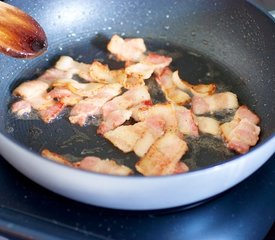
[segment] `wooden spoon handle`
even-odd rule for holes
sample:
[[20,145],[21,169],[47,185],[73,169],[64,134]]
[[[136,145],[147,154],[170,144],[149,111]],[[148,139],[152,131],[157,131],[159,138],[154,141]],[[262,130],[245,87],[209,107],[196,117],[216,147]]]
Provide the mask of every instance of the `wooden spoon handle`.
[[41,55],[47,48],[47,39],[44,31],[40,25],[31,17],[22,11],[15,7],[0,1],[0,52],[1,52],[12,57],[21,58],[32,58]]

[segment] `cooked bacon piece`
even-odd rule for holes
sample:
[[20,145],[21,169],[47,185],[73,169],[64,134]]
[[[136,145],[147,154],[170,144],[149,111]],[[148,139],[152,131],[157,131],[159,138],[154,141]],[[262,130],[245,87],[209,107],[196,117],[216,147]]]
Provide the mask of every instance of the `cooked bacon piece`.
[[149,53],[149,55],[145,56],[140,63],[132,64],[126,67],[125,70],[128,75],[132,74],[136,74],[140,75],[143,79],[147,79],[150,78],[154,71],[160,71],[160,69],[162,69],[166,67],[171,63],[172,59],[172,58],[156,54],[157,53]]
[[75,163],[74,166],[78,168],[94,172],[105,174],[117,175],[126,176],[133,174],[132,170],[126,166],[117,164],[114,160],[111,160],[107,159],[103,160],[97,157],[88,156],[79,162]]
[[15,112],[18,116],[22,116],[22,115],[30,113],[32,108],[30,103],[29,102],[24,100],[21,100],[16,102],[11,106],[11,110],[14,114]]
[[155,117],[162,119],[165,123],[165,130],[167,130],[177,132],[178,130],[178,124],[176,114],[176,112],[173,104],[169,103],[161,103],[151,106],[142,106],[142,105],[138,108],[133,109],[134,112],[132,116],[136,121],[144,121],[147,119]]
[[108,101],[121,93],[121,85],[119,84],[108,84],[100,89],[96,95],[90,98],[87,98],[77,103],[71,110],[69,119],[71,123],[78,124],[81,126],[85,125],[86,122],[88,117],[91,116],[100,115],[102,110],[102,106]]
[[48,92],[46,97],[48,98],[55,99],[67,106],[73,106],[78,103],[78,102],[82,100],[82,97],[73,93],[68,89],[60,87],[56,87],[49,92]]
[[243,154],[247,152],[251,146],[257,145],[256,144],[259,139],[260,127],[257,126],[253,123],[248,120],[249,119],[244,118],[238,122],[237,120],[233,120],[233,121],[228,123],[224,123],[221,127],[222,133],[224,138],[227,143],[227,147],[239,153]]
[[165,130],[165,121],[162,119],[158,117],[152,117],[147,119],[146,119],[144,123],[146,124],[146,129],[142,136],[136,143],[133,149],[137,156],[142,157],[144,156],[155,141],[164,134]]
[[162,70],[158,72],[156,76],[156,80],[160,86],[165,95],[166,99],[169,101],[179,105],[184,105],[190,102],[191,101],[191,97],[185,92],[180,89],[173,83],[172,79],[173,73],[170,68],[167,67]]
[[240,120],[245,118],[249,120],[251,122],[257,125],[258,123],[259,125],[260,119],[255,113],[254,113],[250,110],[249,110],[247,106],[243,105],[241,106],[237,109],[237,110],[235,114],[234,119]]
[[99,83],[93,83],[95,82],[89,83],[81,83],[75,80],[71,79],[59,79],[55,81],[54,81],[52,85],[55,87],[64,88],[69,90],[73,93],[80,96],[85,97],[90,97],[96,95],[100,89],[106,85],[107,84]]
[[104,134],[104,137],[114,144],[117,147],[124,152],[134,151],[138,156],[142,157],[148,150],[155,141],[157,139],[164,134],[164,129],[165,123],[162,119],[154,117],[154,118],[147,119],[143,122],[139,122],[133,125],[120,126],[113,130],[109,131]]
[[108,42],[107,48],[118,60],[125,61],[131,61],[138,62],[143,57],[143,53],[146,51],[146,47],[142,38],[123,39],[117,35],[113,35],[109,43]]
[[158,53],[156,53],[151,52],[142,59],[142,63],[149,65],[152,65],[154,67],[154,71],[157,71],[164,68],[169,66],[172,61],[172,58],[167,56],[156,54]]
[[129,89],[136,87],[143,86],[145,85],[144,80],[144,76],[140,74],[134,72],[127,72],[123,69],[115,70],[110,70],[108,66],[96,61],[94,61],[91,65],[90,70],[90,74],[94,81],[102,83],[120,83],[124,88]]
[[121,125],[126,121],[129,120],[132,114],[132,111],[123,109],[119,109],[113,111],[108,114],[107,118],[104,119],[104,121],[102,121],[97,130],[97,133],[100,134],[104,135],[107,132]]
[[139,139],[143,136],[144,132],[147,130],[146,123],[142,122],[140,122],[133,125],[129,125],[117,127],[116,129],[109,131],[104,134],[104,137],[114,144],[117,147],[121,150],[126,153],[132,151],[133,151],[134,147]]
[[90,75],[90,64],[82,63],[76,61],[72,58],[68,56],[61,56],[59,60],[56,62],[55,67],[57,69],[67,72],[72,75],[76,74],[80,77],[88,81],[93,81],[93,80]]
[[137,170],[141,173],[146,176],[150,176],[167,175],[172,174],[176,171],[177,173],[178,167],[178,163],[182,157],[188,149],[186,142],[181,139],[176,135],[170,132],[167,132],[152,145],[147,153],[135,165]]
[[42,81],[38,80],[31,80],[33,81],[28,81],[24,82],[14,89],[13,94],[13,95],[22,97],[23,99],[27,100],[37,96],[45,93],[49,87],[50,86],[46,83]]
[[73,164],[67,159],[62,156],[47,149],[43,149],[41,153],[42,157],[44,157],[50,160],[52,160],[61,164],[63,164],[69,166],[73,166]]
[[49,123],[56,119],[63,110],[65,107],[65,105],[63,103],[59,102],[52,102],[54,103],[50,106],[44,109],[41,109],[39,112],[39,114],[41,118],[44,122]]
[[132,73],[134,74],[128,74],[126,79],[123,83],[123,87],[127,89],[129,89],[141,87],[145,85],[144,79],[142,75],[136,74]]
[[103,117],[103,121],[100,125],[98,129],[97,133],[102,134],[115,128],[121,125],[127,120],[129,120],[132,114],[132,111],[128,108],[130,108],[141,103],[145,101],[150,100],[150,95],[148,91],[146,86],[142,86],[144,87],[134,88],[127,91],[123,94],[115,98],[103,105],[102,110]]
[[123,85],[127,78],[127,76],[124,69],[114,70],[110,70],[108,66],[109,65],[102,64],[101,62],[95,61],[91,64],[90,69],[90,75],[94,80],[94,81],[102,83],[119,83]]
[[246,153],[250,147],[255,145],[259,139],[260,129],[256,124],[259,123],[259,117],[251,111],[245,106],[241,106],[236,112],[234,117],[232,121],[222,124],[221,127],[222,135],[226,143],[228,148],[233,150],[242,154]]
[[192,101],[192,110],[195,114],[199,115],[207,113],[211,113],[211,114],[215,112],[224,110],[235,109],[239,107],[238,100],[236,94],[235,94],[231,92],[224,92],[220,93],[217,93],[210,96],[203,96],[205,97],[197,96],[193,96]]
[[184,134],[186,135],[195,136],[199,136],[198,125],[196,121],[192,112],[188,109],[182,106],[175,106],[176,114],[178,125],[179,131]]
[[180,79],[178,71],[175,71],[173,74],[172,79],[175,85],[180,89],[186,91],[190,91],[193,95],[198,96],[206,96],[214,94],[216,90],[216,85],[214,84],[203,84],[193,85],[187,82]]
[[187,172],[189,171],[189,168],[185,163],[180,161],[180,162],[177,163],[175,168],[173,174],[177,174]]
[[107,116],[113,111],[119,109],[127,109],[136,105],[137,105],[142,102],[148,100],[150,100],[150,95],[146,86],[135,88],[134,88],[127,91],[121,95],[113,99],[105,104],[102,109],[103,111],[103,117],[105,120]]
[[221,132],[220,127],[220,122],[213,118],[200,116],[201,117],[196,117],[196,122],[197,120],[199,130],[201,133],[205,133],[210,134],[214,136],[220,136]]
[[46,83],[50,86],[54,80],[55,81],[57,79],[69,79],[73,77],[73,74],[69,72],[63,71],[55,68],[51,68],[47,70],[42,74],[42,75],[37,78],[37,80],[42,81]]
[[140,62],[141,63],[138,63],[131,65],[127,67],[126,66],[125,72],[128,74],[126,75],[136,74],[134,75],[139,75],[141,78],[146,79],[150,78],[152,74],[154,71],[154,67],[151,65]]

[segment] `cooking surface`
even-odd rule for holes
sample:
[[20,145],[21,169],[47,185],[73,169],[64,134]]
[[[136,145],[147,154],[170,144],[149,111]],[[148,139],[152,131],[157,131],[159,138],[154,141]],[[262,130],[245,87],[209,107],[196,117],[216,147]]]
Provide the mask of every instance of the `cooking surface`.
[[[37,185],[18,172],[0,157],[0,235],[14,239],[32,238],[37,239],[126,239],[219,239],[244,239],[263,239],[273,224],[275,217],[275,154],[269,161],[250,177],[233,188],[220,195],[193,208],[186,209],[178,208],[159,211],[143,212],[135,212],[112,210],[90,206],[70,200],[55,194]],[[268,1],[258,0],[260,4],[266,3],[271,5],[272,0]]]
[[26,236],[42,239],[127,239],[152,239],[152,235],[157,239],[182,239],[183,235],[187,239],[209,239],[218,238],[222,239],[225,235],[230,239],[263,239],[269,230],[275,218],[275,154],[269,161],[254,174],[243,182],[222,194],[193,208],[188,209],[180,208],[147,212],[136,212],[112,210],[90,206],[66,199],[46,190],[29,180],[14,169],[1,158],[0,165],[0,187],[1,191],[0,200],[0,235],[9,236],[16,233]]

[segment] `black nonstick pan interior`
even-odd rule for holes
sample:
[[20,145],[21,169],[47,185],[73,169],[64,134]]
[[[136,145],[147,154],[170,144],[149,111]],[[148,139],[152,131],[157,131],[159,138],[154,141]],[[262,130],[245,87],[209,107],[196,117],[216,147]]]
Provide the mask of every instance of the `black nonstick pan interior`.
[[[113,147],[111,143],[96,134],[96,127],[90,125],[83,127],[70,124],[66,117],[66,111],[63,117],[49,124],[45,124],[34,115],[32,119],[24,120],[14,117],[8,110],[10,103],[15,100],[11,97],[12,90],[22,82],[26,80],[34,79],[46,69],[53,65],[60,55],[68,55],[81,62],[91,62],[95,59],[102,60],[112,68],[120,68],[120,64],[107,57],[106,45],[111,35],[117,33],[125,37],[144,37],[147,46],[150,51],[159,51],[173,57],[172,68],[179,70],[181,77],[192,83],[217,83],[219,91],[231,91],[237,94],[241,104],[246,104],[260,116],[262,132],[260,141],[262,143],[274,133],[275,126],[275,102],[274,98],[275,86],[275,75],[273,66],[275,53],[275,40],[268,32],[275,27],[272,20],[258,11],[253,5],[243,1],[234,2],[230,1],[160,1],[156,7],[153,0],[129,2],[117,1],[113,2],[105,1],[83,1],[82,13],[73,13],[71,9],[76,3],[72,1],[56,1],[57,5],[48,17],[51,1],[42,3],[34,9],[27,9],[36,16],[48,35],[50,49],[45,55],[31,61],[24,60],[0,59],[3,70],[2,78],[0,83],[2,91],[0,99],[2,107],[0,111],[2,120],[0,124],[1,132],[37,153],[46,148],[69,157],[74,161],[79,160],[85,156],[92,155],[104,158],[114,158],[118,162],[129,166],[133,168],[137,158],[134,154],[125,154]],[[192,171],[223,162],[236,155],[227,149],[221,141],[204,135],[200,140],[187,139],[191,151],[183,159]],[[153,81],[149,81],[151,93],[157,95],[154,99],[161,100]],[[76,15],[77,23],[69,19],[68,11]],[[24,10],[25,4],[17,2]],[[100,18],[95,18],[94,14],[100,14]],[[94,12],[96,8],[100,8],[99,13]],[[107,4],[108,8],[100,9]],[[65,11],[59,10],[62,5]]]

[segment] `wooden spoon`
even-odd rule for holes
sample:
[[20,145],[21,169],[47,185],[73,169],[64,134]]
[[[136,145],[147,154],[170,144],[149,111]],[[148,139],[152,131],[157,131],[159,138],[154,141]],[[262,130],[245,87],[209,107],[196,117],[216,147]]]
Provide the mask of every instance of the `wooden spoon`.
[[1,52],[12,57],[21,58],[32,58],[41,55],[47,48],[47,39],[44,31],[40,25],[31,17],[22,11],[15,7],[0,1],[0,52]]

